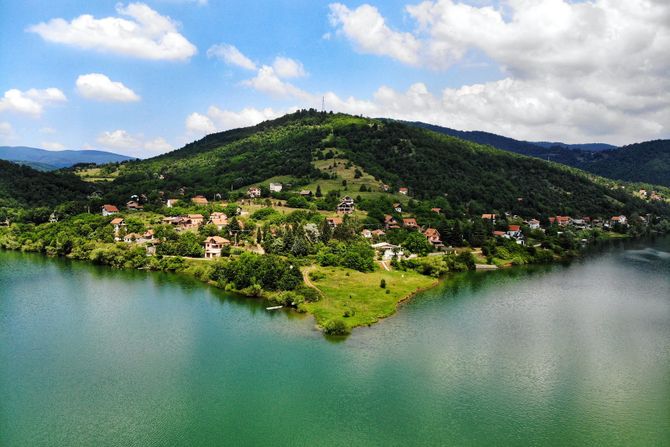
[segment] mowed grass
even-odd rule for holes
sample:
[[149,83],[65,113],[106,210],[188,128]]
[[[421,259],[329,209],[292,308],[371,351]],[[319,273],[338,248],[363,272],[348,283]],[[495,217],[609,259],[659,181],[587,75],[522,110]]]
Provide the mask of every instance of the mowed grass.
[[[320,301],[312,303],[307,303],[303,306],[310,313],[314,315],[317,322],[321,326],[328,321],[334,319],[342,319],[349,328],[373,324],[381,318],[387,317],[395,313],[398,303],[418,291],[436,285],[438,280],[412,272],[377,270],[371,273],[363,273],[348,269],[333,267],[309,267],[308,270],[324,276],[324,278],[310,281],[321,291],[322,297]],[[386,280],[386,288],[380,288],[381,279]]]
[[88,169],[83,169],[75,171],[75,174],[79,176],[84,181],[93,183],[100,182],[104,182],[111,181],[119,175],[119,171],[117,170],[109,174],[102,174],[102,168],[90,168]]

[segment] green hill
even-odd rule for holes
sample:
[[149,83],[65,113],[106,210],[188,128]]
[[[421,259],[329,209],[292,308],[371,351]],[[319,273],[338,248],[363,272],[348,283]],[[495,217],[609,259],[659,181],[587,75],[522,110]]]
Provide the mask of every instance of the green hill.
[[298,112],[252,127],[213,134],[173,152],[151,159],[126,163],[121,169],[119,177],[111,183],[108,198],[120,203],[131,195],[159,191],[175,197],[181,188],[185,188],[187,197],[197,194],[226,197],[228,192],[279,177],[298,185],[318,183],[319,179],[330,179],[333,175],[317,167],[317,161],[335,156],[349,161],[374,177],[379,185],[386,183],[394,189],[408,187],[412,197],[436,201],[466,214],[509,211],[526,216],[546,214],[609,215],[616,213],[651,212],[666,214],[668,210],[665,205],[646,203],[608,181],[571,168],[495,149],[394,121],[366,119],[342,114],[326,114],[311,110]]
[[53,207],[68,201],[86,200],[88,194],[92,191],[92,187],[73,175],[68,173],[41,172],[24,165],[17,164],[0,159],[0,208],[20,207],[24,208],[45,207]]

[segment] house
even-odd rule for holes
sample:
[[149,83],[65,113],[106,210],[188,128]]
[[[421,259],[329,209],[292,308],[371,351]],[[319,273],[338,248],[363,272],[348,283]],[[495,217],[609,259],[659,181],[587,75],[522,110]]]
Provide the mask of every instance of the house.
[[441,213],[442,209],[440,208],[431,208],[431,211],[436,213],[439,214]]
[[436,247],[444,246],[441,240],[441,236],[438,230],[433,228],[427,228],[423,233],[431,244]]
[[330,218],[326,218],[327,223],[331,226],[330,227],[334,229],[335,228],[343,223],[343,219],[339,217],[328,217]]
[[361,236],[367,239],[371,239],[373,237],[372,234],[371,230],[367,229],[363,229],[361,232]]
[[381,190],[384,192],[388,192],[390,190],[390,186],[386,184],[382,184],[381,186]]
[[540,228],[540,221],[536,219],[532,219],[527,222],[527,223],[529,227],[531,230],[535,230]]
[[496,237],[504,237],[508,238],[509,237],[507,233],[503,231],[493,231],[492,234]]
[[[555,218],[554,222],[559,226],[564,227],[570,225],[572,222],[572,218],[568,216],[555,216]],[[550,221],[551,223],[551,219],[550,217]]]
[[394,203],[393,205],[393,209],[398,213],[402,213],[402,207],[401,203]]
[[518,238],[523,237],[520,226],[518,225],[508,225],[508,229],[506,234],[510,236],[511,238],[518,239]]
[[303,197],[308,198],[312,197],[312,195],[313,195],[311,190],[301,190],[299,193],[299,195]]
[[204,242],[205,258],[210,259],[221,256],[222,251],[222,247],[230,245],[230,241],[226,239],[219,236],[213,236],[207,238]]
[[404,187],[400,187],[402,188],[399,188],[398,192],[403,195],[408,195],[408,188]]
[[212,214],[211,212],[209,223],[217,226],[217,228],[220,232],[228,223],[228,219],[226,214],[219,212],[213,212]]
[[378,229],[372,231],[372,235],[374,238],[378,238],[382,236],[384,236],[387,234],[382,230]]
[[261,189],[257,187],[252,187],[247,190],[247,196],[250,198],[257,198],[261,197]]
[[387,230],[392,229],[396,229],[400,228],[397,221],[393,216],[389,215],[385,215],[384,219],[384,223],[385,227]]
[[371,246],[375,251],[380,259],[385,260],[391,260],[395,258],[399,259],[403,257],[404,253],[400,246],[394,245],[387,242],[379,242],[381,243],[372,244]]
[[582,229],[587,228],[589,225],[586,219],[582,218],[580,219],[573,219],[572,221],[572,225],[577,228]]
[[201,195],[194,196],[196,197],[191,198],[191,202],[196,205],[199,206],[204,206],[208,205],[208,201],[205,197]]
[[137,241],[141,238],[141,235],[137,233],[129,233],[124,236],[123,241],[127,243],[133,243]]
[[495,224],[496,219],[497,215],[495,214],[482,214],[481,218],[484,220],[490,220],[491,222],[491,223]]
[[123,218],[115,218],[110,221],[110,224],[113,226],[114,230],[115,239],[118,238],[121,228],[125,226],[125,223]]
[[340,202],[337,206],[337,212],[339,213],[343,213],[347,214],[352,213],[355,209],[354,201],[351,197],[347,196],[345,196]]
[[277,193],[282,191],[283,187],[284,186],[280,183],[270,183],[269,188],[270,193],[275,192]]
[[610,220],[610,225],[613,226],[618,223],[618,224],[623,225],[627,225],[627,220],[626,216],[622,215],[618,215],[620,216],[613,216]]
[[102,206],[101,211],[103,216],[107,216],[115,214],[119,212],[118,208],[116,206],[108,204],[106,204]]
[[167,208],[171,208],[175,206],[176,206],[177,203],[179,199],[175,199],[173,198],[171,199],[167,199],[166,202],[166,206]]
[[139,211],[143,210],[143,206],[139,204],[140,203],[134,200],[131,200],[126,203],[126,206],[127,210],[132,211]]
[[204,216],[201,214],[188,214],[187,216],[188,218],[191,222],[192,227],[198,228],[199,227],[204,223]]
[[420,227],[414,218],[404,218],[402,219],[403,223],[403,226],[406,228],[411,229],[415,229]]

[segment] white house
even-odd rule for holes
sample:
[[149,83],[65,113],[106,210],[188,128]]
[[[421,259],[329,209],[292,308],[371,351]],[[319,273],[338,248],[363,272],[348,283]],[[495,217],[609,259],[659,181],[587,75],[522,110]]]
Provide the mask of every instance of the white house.
[[250,198],[257,198],[261,197],[261,189],[257,187],[250,187],[247,192],[247,196]]
[[283,185],[280,183],[270,183],[269,187],[269,191],[272,192],[281,192],[283,188]]
[[376,244],[372,244],[371,246],[378,254],[382,260],[391,260],[395,258],[399,259],[403,257],[404,253],[400,246],[394,245],[387,242],[381,242]]
[[206,239],[204,243],[205,253],[205,258],[210,259],[221,256],[222,248],[225,246],[230,245],[230,241],[224,238],[217,236],[213,236]]
[[115,214],[119,212],[118,208],[116,206],[108,204],[106,204],[102,206],[101,211],[103,216],[107,216]]

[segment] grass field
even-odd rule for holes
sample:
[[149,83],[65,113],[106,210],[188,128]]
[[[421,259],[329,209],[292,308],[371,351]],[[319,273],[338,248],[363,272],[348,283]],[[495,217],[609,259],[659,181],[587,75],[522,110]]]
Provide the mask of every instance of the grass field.
[[102,168],[90,168],[88,169],[82,169],[75,171],[75,174],[79,176],[84,181],[93,183],[100,182],[105,182],[114,180],[119,174],[118,170],[112,172],[108,174],[102,174]]
[[[305,310],[314,315],[319,326],[332,319],[342,319],[349,329],[358,326],[369,325],[377,321],[381,318],[387,317],[395,313],[398,303],[420,290],[433,286],[437,283],[437,279],[410,272],[377,270],[371,273],[364,273],[347,269],[331,267],[309,267],[308,270],[324,277],[310,282],[320,291],[323,297],[319,302],[304,304]],[[382,278],[386,283],[386,288],[380,288]]]

